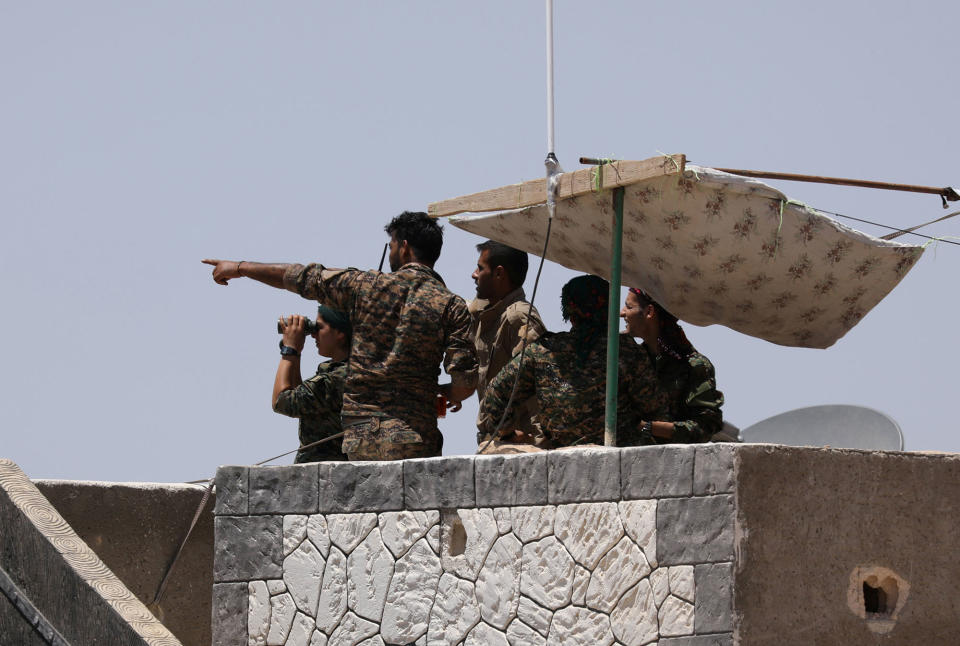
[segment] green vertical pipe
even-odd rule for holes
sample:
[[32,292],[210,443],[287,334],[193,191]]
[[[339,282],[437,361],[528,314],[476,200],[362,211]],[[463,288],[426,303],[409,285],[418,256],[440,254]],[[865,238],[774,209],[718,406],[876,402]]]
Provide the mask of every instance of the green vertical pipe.
[[614,224],[611,245],[611,262],[608,313],[608,333],[607,356],[604,445],[610,447],[617,446],[618,369],[619,361],[619,301],[620,295],[624,192],[624,187],[616,187],[613,192]]

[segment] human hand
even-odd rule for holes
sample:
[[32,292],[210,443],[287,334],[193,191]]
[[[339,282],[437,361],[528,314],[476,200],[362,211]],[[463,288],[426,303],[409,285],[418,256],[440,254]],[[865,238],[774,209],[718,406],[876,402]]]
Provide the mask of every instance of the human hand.
[[306,317],[294,314],[285,319],[282,316],[279,323],[283,332],[282,341],[283,345],[294,348],[299,352],[303,350],[305,339],[307,335],[305,327]]
[[452,384],[448,383],[444,384],[438,384],[438,393],[446,399],[446,408],[451,412],[458,412],[462,407],[462,402],[453,398],[452,395]]
[[213,280],[217,283],[223,285],[227,285],[229,280],[233,278],[240,277],[239,266],[242,261],[236,261],[212,259],[203,259],[202,263],[214,266],[213,274]]

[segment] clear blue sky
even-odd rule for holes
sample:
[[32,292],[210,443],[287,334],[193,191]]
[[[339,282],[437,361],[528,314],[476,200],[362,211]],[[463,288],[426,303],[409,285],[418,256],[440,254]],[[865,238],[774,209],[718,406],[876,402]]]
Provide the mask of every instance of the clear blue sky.
[[[280,313],[312,313],[312,303],[242,280],[223,288],[212,283],[204,256],[376,267],[384,240],[383,225],[401,209],[423,209],[432,201],[542,176],[546,142],[543,2],[95,2],[81,3],[5,3],[0,6],[0,198],[3,313],[0,319],[0,456],[15,460],[31,477],[178,482],[211,476],[219,464],[248,464],[295,447],[296,422],[272,413],[268,400],[278,357],[275,321]],[[956,2],[579,3],[556,1],[557,154],[569,171],[581,155],[643,159],[661,152],[684,152],[696,164],[959,186],[955,30],[960,12]],[[824,351],[783,348],[718,327],[686,329],[693,343],[714,361],[728,419],[742,427],[779,412],[813,404],[850,403],[878,408],[901,422],[909,450],[960,451],[952,410],[955,388],[958,248],[942,243],[929,251],[895,291],[834,347]],[[901,227],[943,215],[938,197],[774,182],[791,197],[821,208]],[[478,238],[449,226],[438,269],[453,290],[470,298]],[[448,454],[474,451],[475,400],[442,422]],[[550,329],[561,329],[558,288],[574,274],[548,262],[536,301]],[[932,235],[960,233],[959,220],[929,228]]]

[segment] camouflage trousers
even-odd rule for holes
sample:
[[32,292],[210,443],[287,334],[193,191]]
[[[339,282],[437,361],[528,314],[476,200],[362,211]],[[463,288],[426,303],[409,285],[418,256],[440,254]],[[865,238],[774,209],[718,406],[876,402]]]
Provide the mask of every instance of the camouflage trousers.
[[359,417],[343,416],[344,436],[342,450],[351,461],[400,460],[409,458],[432,457],[441,455],[443,439],[439,431],[435,429],[418,431],[402,420],[390,417]]

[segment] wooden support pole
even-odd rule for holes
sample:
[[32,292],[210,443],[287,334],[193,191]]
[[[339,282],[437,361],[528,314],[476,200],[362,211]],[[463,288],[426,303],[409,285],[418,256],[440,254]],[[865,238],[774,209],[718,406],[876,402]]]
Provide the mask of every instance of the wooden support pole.
[[944,201],[943,207],[947,207],[946,202],[960,200],[960,195],[951,187],[933,187],[864,180],[796,174],[762,171],[724,168],[715,168],[715,170],[742,176],[760,178],[802,182],[818,183],[861,187],[879,189],[932,194],[939,195]]
[[[546,200],[546,178],[538,179],[428,204],[428,215],[435,218],[448,216],[466,212],[480,212],[501,211],[543,204]],[[600,185],[605,189],[623,186],[645,179],[678,173],[682,174],[685,168],[686,158],[682,153],[668,156],[660,156],[640,161],[616,161],[600,166],[601,177]],[[595,190],[594,168],[588,168],[559,174],[556,199],[560,200],[590,193]]]

